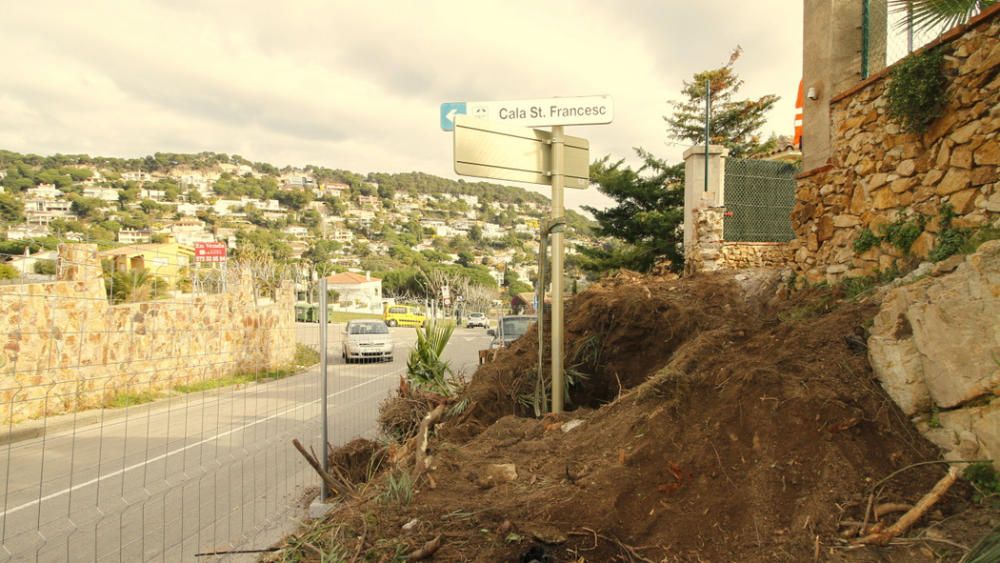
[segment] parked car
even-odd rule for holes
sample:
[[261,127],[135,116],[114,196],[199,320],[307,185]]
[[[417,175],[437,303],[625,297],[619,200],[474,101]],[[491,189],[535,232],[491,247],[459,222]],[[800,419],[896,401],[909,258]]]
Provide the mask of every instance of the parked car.
[[346,363],[350,363],[355,360],[384,360],[393,361],[394,346],[389,329],[384,322],[376,320],[351,320],[345,326],[343,336],[343,345],[342,356]]
[[426,318],[420,307],[405,305],[388,305],[384,308],[383,317],[384,322],[388,327],[405,326],[423,327]]
[[479,312],[473,312],[468,315],[466,326],[467,328],[480,327],[489,329],[489,320],[487,316],[483,313]]
[[487,334],[494,337],[488,350],[481,350],[479,353],[480,364],[491,361],[497,350],[509,346],[515,341],[526,333],[529,327],[536,322],[537,318],[533,316],[521,315],[510,315],[501,317],[497,325],[497,330],[489,329]]

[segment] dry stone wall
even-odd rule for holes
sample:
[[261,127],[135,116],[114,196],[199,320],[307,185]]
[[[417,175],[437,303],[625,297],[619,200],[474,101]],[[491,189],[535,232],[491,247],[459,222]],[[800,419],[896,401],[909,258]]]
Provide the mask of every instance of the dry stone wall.
[[949,80],[947,110],[923,135],[907,134],[887,116],[886,75],[876,77],[833,99],[831,106],[832,157],[828,165],[800,175],[792,221],[797,237],[791,244],[795,267],[810,281],[837,281],[891,268],[897,260],[907,258],[901,250],[886,243],[857,254],[852,244],[866,229],[877,235],[902,216],[921,214],[930,219],[909,253],[919,260],[933,249],[941,229],[939,215],[943,204],[948,203],[958,215],[953,226],[968,228],[985,226],[995,221],[1000,210],[1000,40],[1000,11],[994,9],[985,17],[943,39],[941,47],[946,51],[946,70]]
[[65,245],[61,248],[58,282],[0,286],[0,322],[4,344],[0,359],[0,424],[98,406],[119,393],[163,390],[192,381],[216,378],[235,373],[286,367],[292,363],[295,351],[294,292],[288,282],[279,289],[276,301],[257,306],[249,278],[245,278],[227,293],[195,296],[187,295],[160,301],[111,305],[108,301],[95,245]]
[[685,256],[685,268],[688,273],[723,270],[762,268],[785,268],[792,259],[792,253],[787,243],[777,243],[769,242],[759,243],[724,241],[724,216],[727,210],[723,207],[692,208],[692,216],[694,223],[694,235]]

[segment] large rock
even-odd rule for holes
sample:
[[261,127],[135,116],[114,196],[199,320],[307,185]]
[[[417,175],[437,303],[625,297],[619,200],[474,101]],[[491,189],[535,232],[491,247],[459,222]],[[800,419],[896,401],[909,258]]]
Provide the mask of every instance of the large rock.
[[870,347],[871,361],[877,376],[890,394],[909,415],[926,406],[920,398],[927,396],[939,408],[951,408],[981,396],[1000,391],[1000,369],[995,358],[1000,358],[1000,271],[1000,241],[991,241],[984,244],[951,274],[925,279],[911,285],[897,288],[888,293],[872,328]]
[[995,399],[1000,393],[1000,244],[998,240],[985,243],[973,254],[967,257],[950,273],[942,273],[888,291],[873,324],[869,341],[869,357],[876,376],[886,391],[907,415],[927,415],[934,409],[942,410],[931,425],[925,423],[923,429],[927,437],[958,459],[975,451],[981,456],[1000,461],[1000,400]]

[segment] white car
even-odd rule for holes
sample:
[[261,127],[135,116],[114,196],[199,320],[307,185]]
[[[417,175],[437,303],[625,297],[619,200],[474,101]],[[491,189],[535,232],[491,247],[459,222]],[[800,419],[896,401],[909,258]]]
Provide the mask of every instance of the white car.
[[466,322],[466,328],[480,327],[485,328],[489,328],[489,322],[488,318],[484,313],[478,312],[474,312],[469,314]]
[[391,362],[393,358],[394,345],[389,329],[382,320],[351,320],[344,327],[342,356],[346,364],[356,360],[387,360]]

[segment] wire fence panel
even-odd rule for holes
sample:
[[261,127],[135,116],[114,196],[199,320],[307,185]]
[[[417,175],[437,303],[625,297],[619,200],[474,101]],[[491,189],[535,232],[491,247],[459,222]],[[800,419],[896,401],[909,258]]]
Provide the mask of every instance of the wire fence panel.
[[861,18],[860,77],[865,79],[900,60],[916,50],[930,43],[951,29],[966,22],[980,12],[987,5],[981,0],[940,0],[933,2],[894,0],[863,0]]
[[726,158],[725,163],[725,178],[724,205],[726,209],[723,224],[723,237],[725,241],[742,242],[786,242],[796,237],[791,226],[791,213],[795,200],[797,166],[777,161]]
[[[137,245],[98,252],[95,245],[62,245],[57,256],[50,253],[4,256],[6,279],[0,283],[0,323],[3,333],[0,376],[0,561],[167,561],[226,559],[229,552],[267,548],[295,529],[320,480],[290,444],[294,437],[320,453],[320,376],[318,366],[306,367],[305,348],[319,349],[318,324],[295,322],[295,276],[260,264],[197,266],[183,246]],[[398,329],[399,349],[390,362],[346,365],[333,362],[343,348],[341,325],[331,325],[329,344],[332,365],[329,371],[330,441],[334,446],[359,436],[374,437],[378,404],[395,388],[404,369],[412,329]]]

